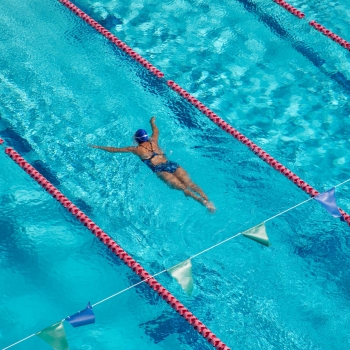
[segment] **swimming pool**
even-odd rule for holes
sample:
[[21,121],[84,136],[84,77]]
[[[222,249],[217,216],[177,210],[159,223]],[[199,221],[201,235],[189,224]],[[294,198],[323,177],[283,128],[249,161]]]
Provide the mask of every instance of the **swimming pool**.
[[[17,139],[15,146],[22,147],[26,159],[43,162],[63,192],[85,211],[152,274],[306,199],[304,194],[245,148],[212,124],[153,76],[126,57],[58,3],[49,0],[27,4],[17,1],[0,3],[1,61],[1,126],[3,135]],[[221,5],[198,2],[165,2],[157,6],[136,2],[126,4],[75,2],[100,20],[109,13],[120,19],[112,30],[170,77],[192,92],[224,118],[320,191],[348,178],[348,91],[327,74],[328,70],[347,72],[346,53],[318,34],[309,32],[275,4],[238,2]],[[273,246],[267,249],[242,239],[237,239],[193,261],[196,285],[193,297],[187,298],[176,283],[165,275],[158,278],[231,348],[343,349],[349,342],[346,325],[348,321],[348,226],[332,220],[313,202],[271,222],[268,227]],[[1,306],[1,344],[5,346],[47,326],[84,307],[88,300],[95,302],[128,286],[138,280],[2,153],[0,160],[5,173],[1,180],[3,216]],[[74,331],[66,327],[71,349],[113,349],[127,345],[130,349],[202,349],[211,347],[145,285],[95,308],[97,323]],[[130,144],[132,133],[139,127],[148,128],[148,120],[154,113],[161,130],[161,142],[170,157],[184,166],[219,208],[213,217],[197,204],[159,182],[141,162],[131,156],[103,154],[86,148],[87,142],[120,146]],[[301,43],[326,62],[319,67],[295,49],[294,42]],[[47,349],[41,340],[35,338],[17,346],[18,349]],[[339,188],[339,205],[349,211],[347,186]],[[192,34],[195,29],[210,32],[199,40]],[[276,22],[286,30],[289,36],[276,35]],[[325,50],[316,50],[319,42],[323,43]],[[150,35],[152,30],[160,30],[160,35]]]

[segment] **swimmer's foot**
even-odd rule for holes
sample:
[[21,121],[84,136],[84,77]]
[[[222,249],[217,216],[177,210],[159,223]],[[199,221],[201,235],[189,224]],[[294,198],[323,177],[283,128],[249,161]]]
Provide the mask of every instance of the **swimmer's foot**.
[[212,213],[213,213],[217,210],[216,209],[213,203],[207,200],[204,200],[203,203],[206,208]]

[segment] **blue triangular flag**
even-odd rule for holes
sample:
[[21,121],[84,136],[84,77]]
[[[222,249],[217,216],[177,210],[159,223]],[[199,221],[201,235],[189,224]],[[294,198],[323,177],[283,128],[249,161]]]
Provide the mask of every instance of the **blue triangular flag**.
[[340,212],[336,203],[335,192],[335,188],[333,188],[320,194],[314,197],[314,199],[320,203],[333,217],[337,217],[338,218],[342,217],[342,214]]
[[65,320],[69,322],[73,327],[77,327],[93,323],[95,323],[95,316],[91,306],[89,302],[86,308],[83,310],[71,316],[68,316]]

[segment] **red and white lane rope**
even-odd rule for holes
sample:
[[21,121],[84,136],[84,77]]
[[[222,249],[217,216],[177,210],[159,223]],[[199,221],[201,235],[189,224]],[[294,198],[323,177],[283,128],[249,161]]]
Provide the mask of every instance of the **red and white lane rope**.
[[159,78],[163,78],[164,74],[158,69],[145,59],[126,44],[93,19],[80,9],[68,0],[58,0],[65,6],[74,13],[81,18],[86,22],[92,27],[99,32],[131,57],[138,62],[155,75]]
[[[258,146],[222,119],[197,99],[170,79],[167,83],[173,90],[183,97],[222,129],[244,144],[248,147],[263,160],[290,180],[305,192],[313,197],[319,194],[319,192],[286,167],[279,162]],[[339,209],[345,220],[350,226],[350,215],[341,209]]]
[[[344,39],[337,35],[314,20],[310,20],[308,24],[331,39],[339,44],[346,49],[350,51],[350,43]],[[306,15],[285,1],[283,0],[272,0],[275,2],[286,9],[288,11],[302,20],[305,16]]]
[[224,343],[179,301],[151,275],[98,226],[84,213],[76,206],[56,188],[42,175],[12,148],[8,147],[5,151],[8,156],[12,159],[54,198],[74,216],[85,226],[105,245],[128,266],[157,293],[199,333],[218,350],[230,350],[230,348]]

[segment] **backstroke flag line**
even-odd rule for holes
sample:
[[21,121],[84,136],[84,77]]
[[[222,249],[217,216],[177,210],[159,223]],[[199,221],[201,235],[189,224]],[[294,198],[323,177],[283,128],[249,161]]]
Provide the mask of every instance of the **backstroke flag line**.
[[242,235],[257,242],[266,246],[270,246],[270,243],[267,234],[266,230],[265,223],[263,223],[250,229],[242,233]]
[[176,279],[188,296],[192,295],[193,287],[192,265],[192,264],[190,259],[187,260],[167,270],[171,275],[172,277]]
[[70,323],[73,327],[78,327],[93,323],[95,323],[95,316],[91,306],[89,302],[86,308],[83,310],[71,316],[68,316],[65,320]]
[[58,323],[52,325],[36,333],[36,335],[45,341],[55,350],[69,350],[68,343],[66,337],[65,331],[62,322],[58,322]]
[[320,194],[314,197],[314,199],[320,203],[332,216],[338,218],[343,216],[340,212],[336,203],[335,192],[335,188],[333,188]]

